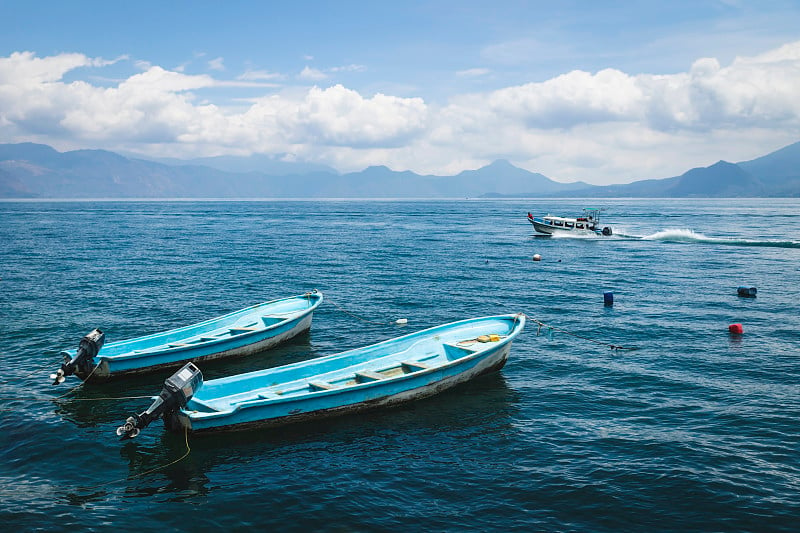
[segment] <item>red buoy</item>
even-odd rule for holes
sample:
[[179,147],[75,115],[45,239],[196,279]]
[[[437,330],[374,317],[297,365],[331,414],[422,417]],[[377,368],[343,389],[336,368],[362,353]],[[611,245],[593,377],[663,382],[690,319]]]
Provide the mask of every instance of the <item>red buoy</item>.
[[743,334],[743,328],[742,324],[738,323],[734,324],[730,324],[728,328],[730,333],[733,334]]

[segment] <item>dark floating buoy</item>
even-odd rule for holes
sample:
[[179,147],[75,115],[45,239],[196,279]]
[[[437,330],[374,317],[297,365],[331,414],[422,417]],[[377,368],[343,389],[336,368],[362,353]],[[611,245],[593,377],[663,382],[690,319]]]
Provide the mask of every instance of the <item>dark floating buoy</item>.
[[755,287],[739,286],[737,290],[738,296],[742,297],[746,297],[755,298],[757,293],[757,288]]
[[603,293],[604,305],[607,306],[613,306],[614,301],[614,297],[613,292],[608,291]]
[[735,335],[739,335],[743,334],[743,328],[742,324],[738,323],[734,324],[732,324],[728,326],[729,333]]
[[540,261],[541,259],[541,258],[540,254],[534,254],[532,258],[533,261]]

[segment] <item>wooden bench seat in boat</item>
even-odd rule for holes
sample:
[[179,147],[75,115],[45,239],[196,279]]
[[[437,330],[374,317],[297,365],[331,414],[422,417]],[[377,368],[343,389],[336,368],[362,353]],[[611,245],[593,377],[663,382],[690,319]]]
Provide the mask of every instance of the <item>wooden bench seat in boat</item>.
[[314,391],[331,390],[336,388],[336,386],[326,382],[316,381],[314,382],[309,382],[309,386],[310,390]]
[[362,383],[381,380],[386,378],[386,376],[372,371],[366,370],[355,372],[356,380],[358,383]]
[[401,362],[401,366],[405,367],[410,372],[425,370],[431,367],[427,364],[419,361],[404,361],[406,362]]
[[244,333],[250,331],[255,331],[259,328],[251,327],[234,327],[229,329],[232,334],[237,334]]

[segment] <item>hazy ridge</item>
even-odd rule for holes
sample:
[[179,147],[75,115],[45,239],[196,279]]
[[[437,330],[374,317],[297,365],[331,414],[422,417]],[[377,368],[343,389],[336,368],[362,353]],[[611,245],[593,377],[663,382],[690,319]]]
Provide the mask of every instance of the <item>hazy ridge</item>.
[[800,141],[754,160],[735,163],[720,161],[710,166],[691,169],[679,176],[656,179],[645,179],[627,184],[596,186],[581,182],[561,183],[540,174],[519,168],[502,159],[479,169],[462,172],[454,176],[421,175],[408,171],[394,171],[384,166],[370,167],[359,172],[341,174],[323,166],[272,160],[264,156],[209,158],[188,161],[172,160],[153,161],[124,156],[104,150],[82,150],[59,152],[48,146],[34,143],[0,144],[0,198],[178,198],[343,197],[350,198],[383,197],[477,197],[481,196],[540,197],[800,197]]

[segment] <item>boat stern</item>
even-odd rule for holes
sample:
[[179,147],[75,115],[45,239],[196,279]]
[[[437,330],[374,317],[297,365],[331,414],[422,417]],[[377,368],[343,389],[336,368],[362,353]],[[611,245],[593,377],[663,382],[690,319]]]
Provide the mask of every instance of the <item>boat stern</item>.
[[161,392],[154,400],[150,407],[141,413],[130,416],[123,425],[117,428],[116,434],[123,439],[129,439],[135,437],[154,420],[163,417],[166,423],[177,412],[191,400],[195,393],[203,384],[202,372],[192,363],[188,363],[177,372],[167,379]]

